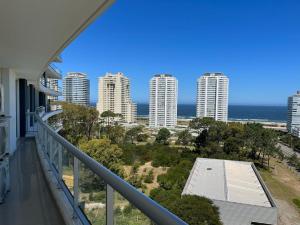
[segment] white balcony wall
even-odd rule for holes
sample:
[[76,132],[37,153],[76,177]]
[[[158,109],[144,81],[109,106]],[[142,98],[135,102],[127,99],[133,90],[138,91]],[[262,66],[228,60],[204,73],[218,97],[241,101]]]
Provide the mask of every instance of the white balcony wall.
[[11,155],[15,152],[17,145],[16,147],[17,140],[16,142],[17,137],[16,126],[17,114],[16,103],[17,99],[16,94],[16,76],[15,72],[11,69],[7,68],[0,68],[0,75],[1,79],[4,89],[4,110],[5,116],[9,116],[10,117],[9,122],[9,150]]

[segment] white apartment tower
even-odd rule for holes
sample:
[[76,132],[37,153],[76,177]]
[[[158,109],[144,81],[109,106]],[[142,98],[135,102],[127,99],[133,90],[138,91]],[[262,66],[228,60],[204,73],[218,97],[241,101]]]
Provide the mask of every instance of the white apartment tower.
[[198,79],[197,84],[197,117],[201,118],[206,117],[211,117],[218,121],[222,121],[227,122],[228,118],[228,94],[229,80],[226,76],[221,73],[206,73]]
[[178,82],[176,78],[171,75],[165,74],[160,74],[154,76],[150,81],[150,91],[149,114],[149,126],[155,128],[164,127],[171,128],[176,126],[177,122],[177,106],[178,86]]
[[78,72],[69,72],[65,78],[64,76],[63,83],[63,97],[64,101],[71,103],[87,106],[90,104],[90,93],[89,95],[90,89],[90,84],[89,79],[88,79],[86,74]]
[[122,73],[119,72],[115,74],[110,73],[106,73],[106,75],[98,78],[98,96],[97,109],[100,115],[105,111],[109,110],[115,113],[121,114],[123,116],[123,120],[127,123],[132,123],[136,122],[137,107],[135,103],[133,103],[130,94],[130,82],[128,78]]
[[300,91],[298,91],[297,94],[294,95],[289,97],[288,100],[288,121],[287,126],[288,130],[290,133],[294,133],[298,130],[300,129]]

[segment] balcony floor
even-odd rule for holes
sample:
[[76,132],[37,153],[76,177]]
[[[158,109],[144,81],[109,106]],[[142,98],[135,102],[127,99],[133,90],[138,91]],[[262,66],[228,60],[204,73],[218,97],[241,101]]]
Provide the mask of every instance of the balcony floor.
[[48,187],[39,160],[36,150],[35,140],[32,138],[27,138],[20,141],[18,149],[12,158],[10,163],[11,167],[11,189],[6,198],[4,203],[0,205],[0,224],[7,225],[61,225],[65,224]]

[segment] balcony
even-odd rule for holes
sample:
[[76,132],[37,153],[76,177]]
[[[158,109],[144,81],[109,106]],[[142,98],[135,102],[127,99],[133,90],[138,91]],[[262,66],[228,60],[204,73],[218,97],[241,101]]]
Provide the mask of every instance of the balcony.
[[61,88],[57,86],[53,86],[47,79],[45,82],[45,79],[40,79],[39,90],[47,95],[57,97],[62,95],[62,93]]
[[61,70],[56,67],[52,62],[51,64],[49,64],[45,72],[45,73],[48,78],[57,79],[62,79],[62,74]]
[[[43,213],[43,206],[34,214],[39,213],[38,217],[47,216],[52,214],[56,221],[51,224],[63,224],[61,218],[68,224],[105,224],[109,225],[118,224],[129,224],[128,220],[133,219],[135,225],[144,224],[142,225],[161,224],[177,224],[186,225],[186,223],[152,200],[112,172],[74,146],[58,134],[48,125],[43,120],[40,116],[42,111],[40,110],[35,113],[29,113],[28,117],[35,122],[35,139],[25,139],[25,144],[20,144],[25,150],[17,154],[25,154],[27,158],[38,156],[42,169],[45,174],[46,182],[33,182],[28,186],[26,190],[21,190],[25,196],[27,192],[33,193],[43,187],[34,187],[46,183],[47,194],[53,195],[53,201],[49,198],[39,193],[32,198],[45,204],[52,208],[53,212],[49,213]],[[17,161],[25,167],[30,167],[33,171],[29,171],[33,174],[38,173],[38,160],[21,160],[19,159],[24,157],[16,155]],[[19,218],[18,213],[22,214],[22,209],[16,210],[10,208],[7,215],[12,215],[8,218]],[[26,199],[16,199],[16,202],[21,201],[20,205],[25,206]],[[27,224],[48,224],[42,222],[36,223],[32,221]],[[27,149],[35,149],[32,156]],[[33,208],[37,206],[32,201]],[[26,175],[20,172],[19,176]],[[33,161],[36,166],[32,166]],[[31,174],[26,174],[29,178]],[[16,176],[14,179],[19,180]],[[31,218],[34,220],[38,218]]]

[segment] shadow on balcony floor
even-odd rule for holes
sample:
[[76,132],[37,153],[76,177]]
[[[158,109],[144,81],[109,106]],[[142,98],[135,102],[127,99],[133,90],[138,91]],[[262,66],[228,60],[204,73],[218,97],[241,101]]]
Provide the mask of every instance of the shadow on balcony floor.
[[36,150],[35,140],[32,138],[27,138],[20,141],[18,149],[12,158],[10,163],[11,167],[11,189],[6,198],[4,203],[0,205],[0,224],[7,225],[60,225],[65,224],[57,206],[56,205],[49,189],[47,185],[47,181],[45,180]]

